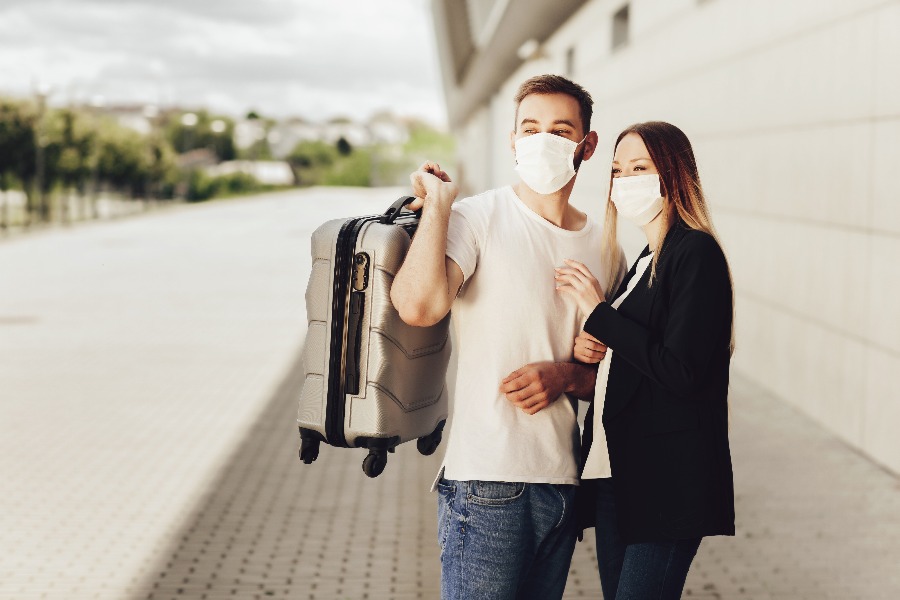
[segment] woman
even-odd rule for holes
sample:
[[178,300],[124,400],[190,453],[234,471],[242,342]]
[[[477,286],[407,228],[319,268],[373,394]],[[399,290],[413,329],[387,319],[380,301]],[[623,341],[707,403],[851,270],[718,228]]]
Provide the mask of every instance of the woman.
[[709,218],[691,145],[682,131],[665,122],[644,122],[628,128],[617,137],[606,216],[605,247],[615,253],[618,215],[643,228],[648,244],[619,286],[616,296],[609,298],[585,265],[568,259],[556,276],[558,291],[574,299],[588,318],[575,344],[575,358],[584,362],[600,362],[594,400],[587,419],[583,443],[583,487],[595,493],[592,520],[596,526],[599,568],[604,598],[679,598],[691,563],[704,536],[734,534],[734,497],[728,434],[727,396],[730,358],[733,351],[733,295],[730,271]]

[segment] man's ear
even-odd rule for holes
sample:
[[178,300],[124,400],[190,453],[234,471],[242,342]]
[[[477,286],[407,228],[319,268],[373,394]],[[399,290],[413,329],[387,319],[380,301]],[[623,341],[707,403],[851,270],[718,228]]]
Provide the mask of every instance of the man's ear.
[[584,161],[589,160],[596,150],[598,143],[598,134],[594,131],[590,131],[587,135],[585,139],[582,160]]
[[516,152],[515,149],[516,133],[514,129],[510,133],[510,147],[513,155],[514,161],[515,159]]

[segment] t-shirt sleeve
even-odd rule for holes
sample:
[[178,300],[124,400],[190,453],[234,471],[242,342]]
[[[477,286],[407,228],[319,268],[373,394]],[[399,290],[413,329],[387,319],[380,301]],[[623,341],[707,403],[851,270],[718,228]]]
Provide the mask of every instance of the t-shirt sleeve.
[[466,209],[459,204],[455,204],[452,209],[448,226],[446,256],[453,260],[460,268],[466,282],[474,274],[478,261],[479,242],[476,228],[471,220],[471,216],[466,216]]

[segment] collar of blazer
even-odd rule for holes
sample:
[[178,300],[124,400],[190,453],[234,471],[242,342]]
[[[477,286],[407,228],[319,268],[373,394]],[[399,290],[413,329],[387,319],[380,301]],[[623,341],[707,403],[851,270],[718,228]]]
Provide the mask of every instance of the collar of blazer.
[[[681,219],[676,219],[675,223],[669,229],[664,238],[663,243],[657,258],[658,265],[664,258],[684,237],[690,229]],[[644,252],[649,252],[649,246],[644,248]]]
[[[621,314],[645,326],[649,326],[654,319],[653,310],[660,286],[659,277],[665,277],[665,257],[675,249],[690,229],[679,220],[669,230],[665,236],[658,260],[657,281],[648,289],[639,283],[618,309]],[[643,377],[632,365],[621,359],[617,360],[614,352],[613,354],[607,389],[608,390],[603,413],[604,423],[614,417],[624,409]],[[626,284],[635,274],[636,267],[638,260],[651,252],[648,245],[640,254],[617,292],[616,297],[625,291]],[[641,278],[649,281],[650,270],[648,267]]]
[[[658,267],[665,255],[683,239],[689,228],[679,219],[667,232],[662,245],[657,262]],[[652,252],[648,244],[643,249],[619,285],[615,292],[607,301],[611,303],[615,301],[626,290],[628,282],[635,276],[636,269],[639,261]]]

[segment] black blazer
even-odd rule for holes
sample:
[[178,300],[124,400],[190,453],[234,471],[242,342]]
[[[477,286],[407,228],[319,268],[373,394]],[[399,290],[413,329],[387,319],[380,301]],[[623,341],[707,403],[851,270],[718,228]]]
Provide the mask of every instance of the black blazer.
[[[732,314],[732,293],[725,256],[713,237],[678,223],[668,231],[658,258],[656,280],[648,287],[651,269],[647,268],[642,278],[617,310],[605,302],[597,306],[583,328],[613,349],[602,420],[607,438],[620,533],[626,543],[672,540],[713,535],[734,535],[734,489],[728,435],[728,392]],[[590,501],[591,482],[585,481],[581,520],[583,527],[593,525],[594,505]],[[592,443],[593,402],[587,417],[582,446],[583,462]],[[637,260],[618,290],[621,295],[635,272]],[[651,251],[646,247],[641,258]]]

